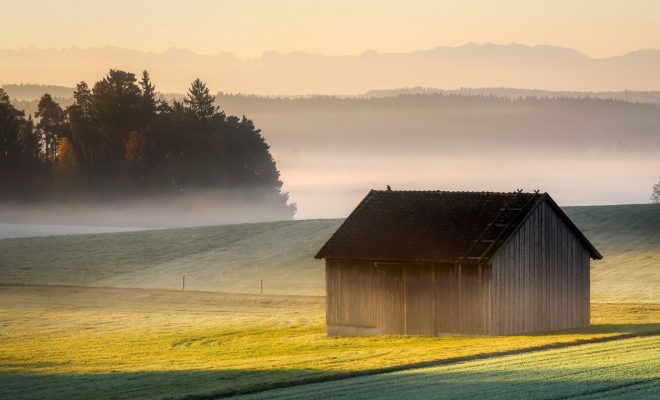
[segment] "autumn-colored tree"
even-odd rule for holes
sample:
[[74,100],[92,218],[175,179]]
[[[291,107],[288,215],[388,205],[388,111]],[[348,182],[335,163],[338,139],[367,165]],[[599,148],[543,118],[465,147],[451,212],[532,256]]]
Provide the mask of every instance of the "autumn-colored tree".
[[126,161],[133,163],[138,163],[143,161],[144,157],[145,138],[144,135],[137,131],[132,131],[129,135],[126,142],[125,149],[125,157]]
[[146,151],[146,139],[145,134],[139,131],[130,132],[126,141],[125,148],[126,173],[127,181],[131,184],[139,187],[144,185],[144,179],[146,159],[145,160]]
[[74,189],[77,189],[81,182],[80,164],[77,159],[75,150],[71,142],[67,137],[64,137],[59,140],[57,151],[57,156],[53,170],[54,181],[57,189],[64,192],[69,192]]

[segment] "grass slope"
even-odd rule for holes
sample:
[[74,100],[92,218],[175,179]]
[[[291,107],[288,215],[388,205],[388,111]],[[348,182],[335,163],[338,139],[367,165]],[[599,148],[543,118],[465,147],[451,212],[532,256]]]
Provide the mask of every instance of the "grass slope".
[[570,207],[563,208],[568,215],[602,253],[605,258],[600,261],[592,262],[592,301],[633,301],[660,302],[660,204],[646,204],[644,205],[625,205]]
[[309,380],[327,380],[363,371],[406,364],[482,355],[633,333],[660,330],[660,304],[597,304],[592,307],[592,326],[588,329],[537,335],[502,337],[386,337],[329,338],[325,334],[323,297],[253,295],[135,289],[52,287],[0,287],[0,399],[46,398],[57,399],[98,399],[125,398],[146,399],[198,395],[210,398],[230,393],[290,385]]
[[[49,284],[180,289],[184,273],[188,290],[258,293],[262,279],[265,293],[282,294],[324,295],[323,263],[312,258],[314,254],[340,224],[342,220],[305,220],[137,232],[10,239],[0,240],[0,283],[25,284]],[[567,213],[605,256],[605,260],[592,263],[592,300],[597,301],[645,301],[657,302],[660,297],[660,205],[622,205],[614,206],[566,207]]]
[[423,399],[583,399],[656,399],[660,397],[660,351],[660,335],[595,344],[473,361],[452,365],[357,378],[336,382],[329,382],[261,393],[257,395],[242,397],[246,399],[378,399],[382,400],[408,398]]
[[0,283],[158,288],[177,289],[182,288],[182,277],[186,274],[186,289],[194,290],[251,293],[258,293],[263,279],[265,293],[315,295],[324,294],[324,273],[321,262],[312,258],[315,252],[340,224],[341,220],[308,220],[147,231],[122,233],[41,237],[0,240]]

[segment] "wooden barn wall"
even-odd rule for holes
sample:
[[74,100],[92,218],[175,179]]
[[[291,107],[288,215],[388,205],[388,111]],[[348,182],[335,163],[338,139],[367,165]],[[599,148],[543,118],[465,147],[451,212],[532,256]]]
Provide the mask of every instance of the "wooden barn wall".
[[449,333],[482,335],[491,334],[490,325],[492,283],[491,278],[491,267],[466,264],[462,265],[447,265],[435,269],[434,296],[437,310],[435,314],[436,323],[435,330],[437,334]]
[[375,297],[376,289],[376,283],[373,277],[375,273],[375,265],[371,262],[349,261],[326,261],[326,319],[328,325],[339,325],[361,327],[376,327],[376,315],[374,311],[376,307]]
[[434,335],[449,333],[478,334],[490,334],[491,314],[491,268],[487,266],[466,265],[390,264],[343,260],[328,260],[326,264],[327,316],[328,334],[333,335],[383,334]]
[[536,208],[531,216],[492,260],[493,274],[492,302],[493,306],[492,333],[500,335],[538,332],[588,326],[590,321],[589,308],[590,297],[589,293],[590,253],[545,201]]

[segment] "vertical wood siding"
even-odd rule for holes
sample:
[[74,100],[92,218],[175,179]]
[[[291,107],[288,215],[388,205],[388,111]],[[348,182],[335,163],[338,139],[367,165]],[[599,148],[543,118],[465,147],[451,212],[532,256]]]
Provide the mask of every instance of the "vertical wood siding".
[[376,295],[375,297],[377,283],[373,278],[375,271],[375,264],[368,262],[342,261],[327,261],[326,266],[326,280],[327,302],[326,319],[328,325],[341,325],[371,327],[376,327]]
[[538,332],[589,326],[589,277],[590,253],[547,203],[541,203],[519,230],[505,245],[492,260],[493,272],[493,298],[492,333],[500,335]]
[[359,261],[337,260],[326,260],[327,313],[328,335],[384,334],[424,335],[429,336],[447,333],[490,334],[491,313],[491,270],[490,266],[462,265],[384,264]]
[[329,335],[399,334],[418,335],[438,335],[447,333],[489,335],[521,334],[588,326],[590,321],[589,308],[589,277],[590,253],[547,203],[541,203],[533,212],[516,234],[505,244],[491,261],[491,265],[455,264],[393,264],[346,260],[326,260],[327,325]]

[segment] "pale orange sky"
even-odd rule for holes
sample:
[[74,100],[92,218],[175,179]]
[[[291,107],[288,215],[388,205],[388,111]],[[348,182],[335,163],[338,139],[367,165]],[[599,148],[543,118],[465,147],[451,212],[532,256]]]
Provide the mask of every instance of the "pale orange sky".
[[61,0],[57,1],[34,0],[29,2],[1,1],[0,48],[13,49],[34,46],[41,48],[94,47],[109,45],[146,51],[162,51],[171,47],[187,48],[203,54],[230,52],[244,58],[255,57],[268,50],[287,51],[304,51],[330,55],[358,54],[368,48],[381,52],[407,52],[441,46],[455,46],[470,42],[545,44],[574,48],[590,56],[599,58],[618,55],[642,48],[660,48],[660,1],[646,0],[574,0],[532,1],[510,0],[488,1],[416,1],[270,0],[216,1],[212,0],[182,1],[164,0],[106,1]]

